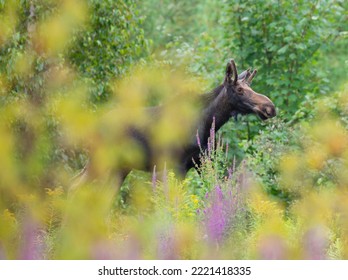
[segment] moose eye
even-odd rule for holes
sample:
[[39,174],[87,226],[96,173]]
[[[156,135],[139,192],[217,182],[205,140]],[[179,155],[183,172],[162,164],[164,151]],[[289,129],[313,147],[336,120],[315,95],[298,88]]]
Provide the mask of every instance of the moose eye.
[[240,95],[244,94],[243,93],[243,89],[240,87],[238,88],[237,89],[237,93]]

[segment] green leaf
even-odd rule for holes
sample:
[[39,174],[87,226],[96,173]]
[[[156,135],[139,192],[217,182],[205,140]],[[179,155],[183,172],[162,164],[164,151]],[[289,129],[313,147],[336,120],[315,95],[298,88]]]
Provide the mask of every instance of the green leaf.
[[282,54],[286,53],[287,49],[288,51],[289,46],[287,45],[284,46],[277,51],[278,54]]

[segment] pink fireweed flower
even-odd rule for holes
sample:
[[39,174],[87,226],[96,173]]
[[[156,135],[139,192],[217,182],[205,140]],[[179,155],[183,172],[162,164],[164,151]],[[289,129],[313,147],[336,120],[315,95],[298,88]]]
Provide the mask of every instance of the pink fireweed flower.
[[260,240],[258,246],[259,256],[261,259],[268,260],[276,260],[285,259],[286,257],[286,248],[284,240],[279,236],[277,235],[270,235],[265,237]]
[[117,250],[117,247],[110,241],[106,240],[102,240],[97,242],[92,246],[91,255],[92,259],[99,260],[106,260],[119,259],[122,257],[117,255],[117,252],[121,250]]
[[157,240],[158,240],[157,247],[157,258],[159,259],[168,260],[172,260],[179,259],[180,257],[178,251],[178,245],[175,239],[174,230],[172,226],[173,225],[169,225],[171,226],[165,227],[159,232]]
[[304,248],[307,260],[308,259],[318,260],[323,259],[327,259],[326,252],[328,248],[329,243],[328,236],[327,232],[324,227],[320,226],[316,226],[316,227],[311,228],[305,233],[304,238]]
[[213,117],[213,120],[212,125],[210,130],[210,134],[207,145],[208,145],[208,156],[211,158],[214,152],[215,148],[215,117]]
[[20,259],[25,259],[29,260],[38,259],[42,259],[44,250],[43,246],[43,241],[40,241],[40,229],[39,224],[35,221],[29,216],[25,219],[25,221],[23,227],[22,234],[22,238],[23,242],[21,248],[20,255]]
[[200,139],[198,130],[197,129],[196,136],[196,140],[199,148],[201,152],[203,151],[202,148]]
[[203,222],[205,226],[209,240],[220,243],[227,232],[227,230],[231,227],[234,220],[236,216],[237,204],[237,197],[230,192],[225,195],[219,186],[216,186],[207,196],[208,201],[209,205],[204,209],[203,214]]
[[208,153],[208,157],[211,158],[211,149],[212,151],[211,147],[211,143],[209,138],[208,140],[207,147]]
[[210,131],[210,138],[212,145],[213,148],[215,148],[215,117],[213,117],[213,120],[212,125]]

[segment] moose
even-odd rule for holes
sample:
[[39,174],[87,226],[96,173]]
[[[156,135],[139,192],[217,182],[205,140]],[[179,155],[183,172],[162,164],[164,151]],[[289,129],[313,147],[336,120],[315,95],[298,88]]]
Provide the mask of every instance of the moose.
[[[201,95],[201,105],[195,128],[192,132],[191,140],[182,144],[179,150],[176,148],[173,155],[175,157],[176,169],[183,177],[192,168],[199,169],[201,164],[200,159],[201,152],[207,149],[211,128],[214,121],[215,133],[233,116],[249,114],[256,114],[262,121],[276,116],[276,110],[274,105],[270,99],[264,95],[255,92],[251,87],[251,83],[257,72],[257,70],[250,71],[250,69],[246,70],[238,75],[236,63],[232,59],[227,63],[225,76],[223,82],[209,93]],[[145,159],[142,165],[135,168],[151,172],[156,164],[156,158],[160,152],[156,148],[151,145],[151,141],[144,131],[135,127],[129,127],[127,133],[128,137],[130,138],[141,147]],[[122,182],[132,169],[129,166],[117,171],[116,177]],[[148,110],[154,114],[161,110],[161,105],[157,107],[153,107]],[[85,177],[88,173],[88,163],[80,174]],[[200,143],[197,142],[195,135],[197,133]]]
[[207,149],[208,140],[213,121],[215,121],[214,128],[216,133],[232,116],[251,114],[256,114],[262,121],[276,116],[276,110],[272,101],[264,95],[257,93],[250,87],[252,80],[257,73],[256,69],[250,72],[250,69],[246,70],[239,75],[234,60],[230,60],[227,64],[225,77],[223,83],[211,91],[206,98],[207,102],[202,111],[198,127],[198,135],[201,147],[196,143],[192,143],[185,148],[180,161],[181,167],[181,171],[184,175],[191,167],[199,168],[200,164],[200,157],[201,149]]

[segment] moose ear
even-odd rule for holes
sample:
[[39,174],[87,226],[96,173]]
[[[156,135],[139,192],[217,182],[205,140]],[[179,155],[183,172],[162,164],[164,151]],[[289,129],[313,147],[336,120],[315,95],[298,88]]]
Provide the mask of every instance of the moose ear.
[[230,80],[232,75],[233,70],[230,62],[228,62],[226,66],[226,71],[225,80]]
[[252,80],[255,76],[257,72],[257,71],[255,68],[254,70],[250,75],[250,76],[246,78],[246,82],[250,85],[252,81]]
[[232,84],[235,85],[237,81],[238,76],[236,66],[234,60],[231,59],[227,64],[226,69],[226,73],[224,83]]
[[240,74],[238,76],[238,80],[242,80],[247,78],[250,74],[250,68],[244,71]]

